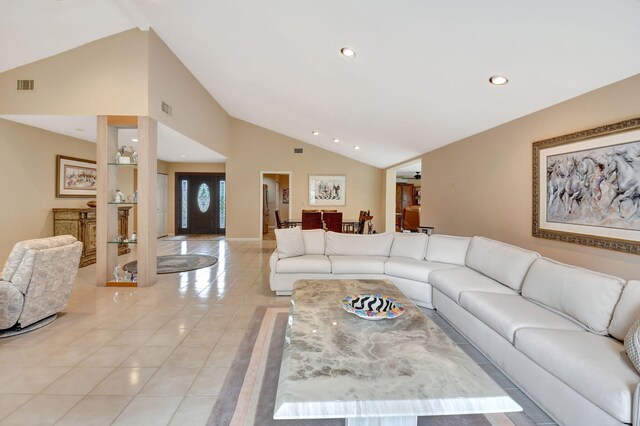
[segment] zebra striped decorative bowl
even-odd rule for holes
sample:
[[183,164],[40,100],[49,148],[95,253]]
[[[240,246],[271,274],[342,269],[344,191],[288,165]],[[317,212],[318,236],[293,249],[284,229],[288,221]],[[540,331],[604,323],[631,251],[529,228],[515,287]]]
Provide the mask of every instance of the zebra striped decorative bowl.
[[346,296],[343,301],[343,307],[346,311],[364,319],[371,320],[393,319],[403,314],[405,310],[400,303],[396,302],[394,298],[379,294],[359,294],[355,295]]

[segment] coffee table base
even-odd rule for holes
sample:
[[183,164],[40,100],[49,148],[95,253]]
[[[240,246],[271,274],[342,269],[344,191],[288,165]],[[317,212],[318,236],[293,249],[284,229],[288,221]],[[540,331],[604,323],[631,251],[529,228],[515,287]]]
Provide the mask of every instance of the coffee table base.
[[417,426],[417,416],[405,416],[401,417],[382,417],[360,418],[346,418],[346,426]]

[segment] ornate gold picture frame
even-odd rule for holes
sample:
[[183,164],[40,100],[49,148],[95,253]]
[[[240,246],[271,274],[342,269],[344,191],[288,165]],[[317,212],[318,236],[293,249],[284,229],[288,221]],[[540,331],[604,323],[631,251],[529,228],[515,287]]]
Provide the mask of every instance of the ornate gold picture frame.
[[640,255],[640,117],[616,123],[540,141],[533,143],[533,210],[532,233],[536,237],[631,253]]
[[56,198],[91,198],[96,197],[96,187],[97,167],[95,161],[61,155],[56,155]]

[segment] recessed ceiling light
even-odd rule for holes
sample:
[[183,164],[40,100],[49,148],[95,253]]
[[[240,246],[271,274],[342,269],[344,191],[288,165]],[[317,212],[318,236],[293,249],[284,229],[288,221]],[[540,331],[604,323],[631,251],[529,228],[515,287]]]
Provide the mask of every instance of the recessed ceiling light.
[[354,58],[356,55],[355,51],[352,49],[348,47],[343,47],[340,51],[342,55],[348,58]]
[[315,136],[318,136],[319,134],[319,132],[318,131],[314,131],[311,133]]
[[136,138],[132,138],[131,141],[134,142],[138,142],[138,139]]
[[339,143],[340,140],[338,138],[334,138],[333,141],[333,142],[338,143]]
[[354,148],[354,150],[359,150],[360,148],[360,146],[356,145],[352,148]]
[[504,85],[508,83],[508,79],[507,78],[503,76],[496,75],[489,78],[489,82],[494,85]]

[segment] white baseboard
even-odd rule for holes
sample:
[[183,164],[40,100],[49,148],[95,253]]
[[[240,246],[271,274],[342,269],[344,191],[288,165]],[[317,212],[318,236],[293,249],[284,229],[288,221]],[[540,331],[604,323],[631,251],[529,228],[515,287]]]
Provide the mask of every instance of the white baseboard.
[[228,241],[262,241],[262,239],[260,238],[233,238],[225,237],[225,240]]

